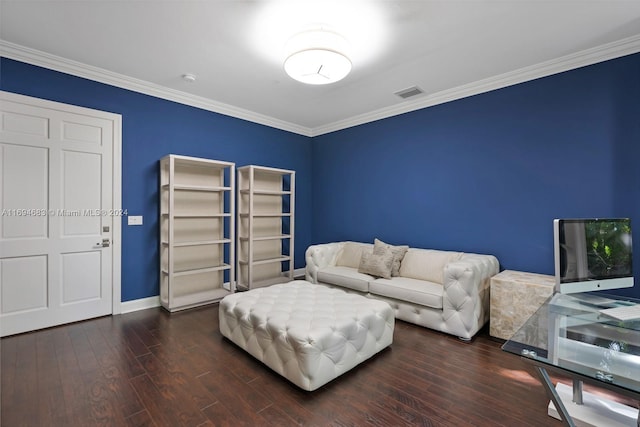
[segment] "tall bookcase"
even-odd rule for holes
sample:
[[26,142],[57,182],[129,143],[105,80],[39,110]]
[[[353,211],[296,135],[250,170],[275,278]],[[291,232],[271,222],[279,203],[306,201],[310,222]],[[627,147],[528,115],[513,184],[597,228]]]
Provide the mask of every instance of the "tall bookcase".
[[175,155],[167,155],[160,160],[160,193],[161,197],[160,234],[160,295],[161,305],[171,312],[217,301],[235,290],[234,258],[235,252],[235,163]]
[[238,238],[237,285],[239,289],[251,289],[293,280],[294,261],[295,171],[251,165],[238,168]]

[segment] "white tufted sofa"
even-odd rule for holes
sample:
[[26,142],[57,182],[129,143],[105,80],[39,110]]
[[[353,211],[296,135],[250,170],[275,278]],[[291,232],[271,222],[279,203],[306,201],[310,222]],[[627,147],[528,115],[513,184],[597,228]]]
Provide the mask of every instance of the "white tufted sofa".
[[278,373],[305,390],[311,391],[318,388],[376,354],[392,343],[395,319],[393,311],[388,304],[336,289],[310,284],[304,281],[293,281],[286,283],[227,295],[219,304],[219,328],[223,335]]
[[413,248],[409,248],[400,265],[399,276],[388,279],[378,278],[358,272],[357,260],[353,255],[354,247],[359,247],[363,250],[371,250],[372,244],[353,242],[337,242],[310,246],[306,252],[306,280],[312,283],[334,286],[387,302],[393,308],[396,318],[402,320],[457,336],[465,341],[470,339],[488,322],[490,294],[490,278],[499,272],[498,260],[494,256],[468,253]]

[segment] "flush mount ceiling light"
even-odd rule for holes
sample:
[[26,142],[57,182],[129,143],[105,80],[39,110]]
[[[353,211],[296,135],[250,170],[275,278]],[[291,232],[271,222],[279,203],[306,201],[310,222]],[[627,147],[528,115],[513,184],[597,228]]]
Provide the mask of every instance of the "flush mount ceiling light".
[[294,79],[303,83],[315,85],[329,84],[339,81],[348,75],[352,68],[352,64],[346,53],[348,47],[345,39],[337,33],[321,29],[302,32],[292,37],[289,41],[287,48],[289,55],[285,61],[284,68],[287,74]]

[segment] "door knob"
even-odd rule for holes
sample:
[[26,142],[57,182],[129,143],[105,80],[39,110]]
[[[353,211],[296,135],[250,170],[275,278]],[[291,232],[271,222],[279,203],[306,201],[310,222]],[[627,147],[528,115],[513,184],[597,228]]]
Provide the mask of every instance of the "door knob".
[[106,238],[101,241],[103,242],[99,242],[98,241],[97,246],[105,247],[109,247],[110,245],[110,240],[107,238]]

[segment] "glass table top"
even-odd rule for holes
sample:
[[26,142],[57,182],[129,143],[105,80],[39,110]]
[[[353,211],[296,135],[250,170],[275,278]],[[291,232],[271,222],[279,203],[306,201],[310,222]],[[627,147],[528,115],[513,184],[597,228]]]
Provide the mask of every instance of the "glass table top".
[[640,304],[640,300],[593,293],[581,294],[553,294],[536,312],[503,346],[503,350],[528,358],[557,369],[591,378],[634,393],[640,393],[640,318],[626,321],[621,321],[600,312],[600,310],[627,304]]

